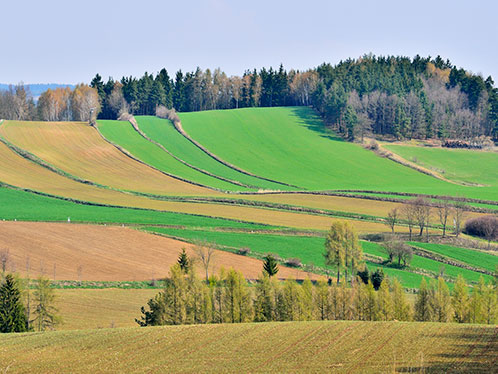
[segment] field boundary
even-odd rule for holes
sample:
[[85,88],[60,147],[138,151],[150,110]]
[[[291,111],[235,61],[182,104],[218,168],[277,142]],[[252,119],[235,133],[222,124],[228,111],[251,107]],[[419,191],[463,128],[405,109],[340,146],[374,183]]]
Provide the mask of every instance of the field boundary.
[[178,161],[191,168],[202,173],[220,180],[237,185],[243,187],[258,189],[258,186],[248,185],[238,181],[233,180],[220,176],[216,175],[205,170],[197,167],[176,156],[162,145],[149,137],[141,130],[134,116],[132,116],[128,121],[139,134],[145,139],[160,148]]
[[103,140],[109,144],[114,147],[123,154],[133,160],[162,174],[180,181],[204,188],[219,192],[227,192],[227,191],[213,187],[201,184],[166,172],[146,163],[135,156],[130,152],[124,148],[117,144],[111,141],[104,136],[99,129],[98,126],[93,126],[97,132]]

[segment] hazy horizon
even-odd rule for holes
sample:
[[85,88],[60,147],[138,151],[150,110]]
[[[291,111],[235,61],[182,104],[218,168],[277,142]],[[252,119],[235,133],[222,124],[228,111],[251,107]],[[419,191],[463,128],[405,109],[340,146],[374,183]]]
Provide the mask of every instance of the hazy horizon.
[[106,80],[109,76],[119,80],[122,76],[141,76],[144,72],[155,73],[165,67],[172,76],[177,70],[192,71],[197,67],[213,69],[219,67],[230,75],[241,75],[245,70],[272,66],[277,67],[282,63],[286,69],[309,69],[328,61],[333,65],[346,58],[357,58],[365,54],[415,56],[441,56],[459,67],[498,79],[498,49],[493,47],[497,45],[498,25],[494,19],[498,11],[498,3],[491,1],[479,1],[470,5],[463,1],[451,1],[406,3],[389,0],[374,2],[363,1],[340,2],[311,0],[307,2],[280,1],[266,2],[258,0],[245,4],[223,0],[188,0],[181,3],[145,0],[138,3],[127,0],[99,2],[92,0],[82,3],[70,3],[59,0],[48,0],[43,3],[28,1],[21,4],[10,2],[2,5],[3,15],[13,15],[3,20],[4,34],[0,39],[7,57],[0,60],[0,84],[73,84],[90,81],[97,72]]

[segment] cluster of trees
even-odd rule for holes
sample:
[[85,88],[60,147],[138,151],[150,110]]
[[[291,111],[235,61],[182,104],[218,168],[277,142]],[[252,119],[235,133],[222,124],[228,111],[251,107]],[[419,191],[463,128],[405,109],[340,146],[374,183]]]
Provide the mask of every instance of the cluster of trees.
[[446,198],[433,205],[426,197],[418,197],[405,202],[401,208],[402,209],[394,208],[388,213],[384,223],[391,228],[393,234],[395,234],[395,226],[401,223],[407,224],[409,231],[409,239],[412,240],[413,233],[414,229],[418,229],[419,237],[422,237],[425,231],[428,241],[429,229],[434,218],[438,219],[435,223],[442,227],[442,238],[446,236],[452,218],[455,237],[458,237],[462,230],[463,222],[467,208],[466,204],[461,201],[451,202]]
[[0,333],[20,332],[33,331],[44,331],[48,329],[52,329],[61,322],[57,309],[54,305],[56,296],[48,278],[39,277],[36,281],[32,292],[30,288],[29,279],[24,281],[5,271],[4,266],[0,278]]
[[49,89],[41,94],[36,104],[27,88],[21,84],[14,87],[10,87],[9,91],[0,92],[0,118],[11,120],[32,120],[55,121],[94,121],[101,109],[100,99],[96,90],[84,84],[77,85],[72,91],[69,87],[64,88],[60,87],[53,90]]
[[340,283],[319,281],[314,284],[307,278],[302,284],[290,279],[283,282],[263,271],[256,283],[251,287],[241,273],[232,269],[228,271],[223,270],[216,276],[211,276],[207,282],[198,279],[192,266],[184,267],[179,263],[171,267],[169,277],[165,283],[164,289],[148,302],[148,308],[142,307],[142,317],[135,321],[141,326],[216,323],[230,323],[280,321],[325,320],[361,320],[374,321],[379,320],[422,321],[488,323],[495,323],[497,319],[497,291],[496,287],[481,280],[470,294],[463,278],[459,277],[452,293],[442,278],[431,280],[429,284],[424,279],[413,303],[408,300],[405,291],[397,279],[382,279],[377,291],[371,281],[365,283],[356,278],[348,288],[346,281]]
[[[358,59],[349,59],[334,66],[327,64],[305,71],[285,70],[282,65],[277,69],[248,70],[241,76],[229,76],[221,70],[199,69],[185,73],[178,71],[172,79],[164,68],[156,76],[146,73],[141,78],[123,77],[118,84],[131,114],[155,114],[156,107],[160,105],[182,112],[247,107],[264,107],[298,105],[311,105],[317,109],[326,123],[348,138],[356,139],[368,134],[392,136],[398,138],[472,138],[480,135],[498,137],[498,92],[491,77],[484,80],[481,76],[457,68],[448,61],[443,61],[439,56],[435,58],[377,57],[368,55]],[[98,73],[90,85],[98,90],[102,107],[101,118],[116,118],[115,100],[110,96],[122,97],[116,92],[117,83],[111,77],[106,84]]]

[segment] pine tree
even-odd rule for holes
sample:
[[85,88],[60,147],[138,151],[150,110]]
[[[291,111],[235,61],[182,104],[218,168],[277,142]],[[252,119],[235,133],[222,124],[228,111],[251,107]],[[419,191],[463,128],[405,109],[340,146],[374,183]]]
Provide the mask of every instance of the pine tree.
[[270,277],[272,277],[278,273],[279,269],[277,262],[273,255],[269,254],[270,255],[265,256],[264,260],[263,269],[268,275]]
[[53,288],[50,287],[50,282],[47,278],[39,277],[37,281],[34,293],[34,315],[33,324],[38,331],[44,331],[47,329],[52,329],[62,321],[58,314],[58,310],[54,305],[56,298]]
[[302,319],[305,320],[313,320],[313,286],[311,281],[308,277],[303,281],[302,288],[302,314],[303,312]]
[[18,283],[11,274],[6,274],[4,281],[0,288],[0,333],[21,332],[25,332],[27,329],[27,319],[24,306],[21,301],[21,292]]
[[490,284],[486,286],[483,297],[483,302],[484,322],[488,324],[495,324],[498,320],[498,290]]

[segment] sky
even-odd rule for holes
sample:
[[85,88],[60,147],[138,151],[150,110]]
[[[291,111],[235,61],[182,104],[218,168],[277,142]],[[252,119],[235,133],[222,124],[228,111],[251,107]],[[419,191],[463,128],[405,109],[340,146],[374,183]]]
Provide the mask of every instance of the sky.
[[165,67],[172,77],[177,70],[190,71],[197,67],[213,69],[219,67],[230,75],[240,75],[248,69],[282,65],[287,69],[305,70],[326,62],[335,64],[342,60],[372,53],[376,55],[433,56],[440,55],[458,66],[498,81],[498,0],[451,1],[355,0],[330,1],[306,0],[296,1],[264,0],[184,0],[178,1],[130,0],[85,0],[81,1],[59,0],[2,0],[0,6],[0,83],[88,83],[97,72],[104,77],[141,76],[144,72],[155,73]]

